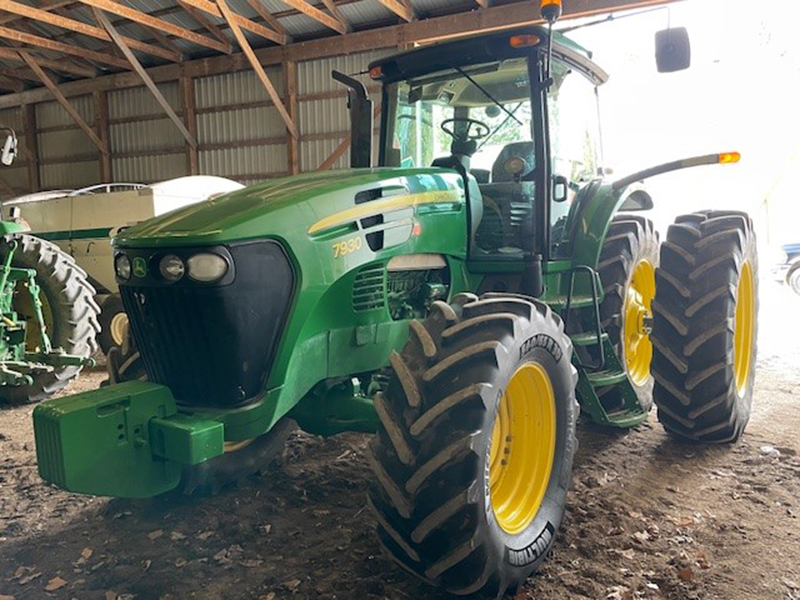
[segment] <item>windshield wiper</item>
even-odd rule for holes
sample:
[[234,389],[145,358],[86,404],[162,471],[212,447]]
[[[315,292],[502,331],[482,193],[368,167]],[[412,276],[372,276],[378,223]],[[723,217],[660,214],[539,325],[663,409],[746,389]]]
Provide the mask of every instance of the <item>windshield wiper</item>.
[[478,89],[490,100],[521,126],[524,124],[514,116],[514,114],[507,109],[487,92],[484,88],[460,67],[455,67],[453,68],[469,81]]
[[509,120],[517,112],[524,102],[519,102],[516,107],[514,107],[509,116],[508,116],[478,145],[476,151],[481,149],[500,129],[502,129]]

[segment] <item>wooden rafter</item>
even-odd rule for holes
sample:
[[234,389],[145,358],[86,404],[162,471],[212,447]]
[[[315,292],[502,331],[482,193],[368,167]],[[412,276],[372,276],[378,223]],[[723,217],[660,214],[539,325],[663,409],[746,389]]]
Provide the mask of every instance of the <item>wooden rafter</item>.
[[220,29],[205,16],[203,12],[188,4],[182,0],[177,0],[178,4],[212,35],[221,42],[227,45],[227,54],[232,53],[233,49],[230,39],[225,36]]
[[48,88],[55,98],[76,123],[80,127],[103,154],[109,154],[108,146],[99,138],[95,132],[84,120],[77,111],[60,91],[57,84],[51,80],[31,54],[25,51],[19,51],[20,56],[37,75],[43,84]]
[[[37,57],[37,60],[42,67],[63,73],[83,77],[93,77],[97,74],[94,68],[86,68],[74,65],[65,61],[59,61],[41,58]],[[25,62],[14,49],[0,47],[0,58],[16,62]],[[39,81],[37,76],[35,81]]]
[[[281,44],[286,44],[286,36],[257,23],[233,12],[229,10],[232,19],[240,29],[244,29],[271,41]],[[221,18],[225,18],[219,6],[207,0],[182,0],[182,4],[187,4],[206,13]],[[229,20],[229,28],[233,29]]]
[[292,137],[298,137],[298,130],[294,121],[281,100],[275,88],[241,30],[230,9],[227,4],[227,0],[217,0],[218,5],[238,43],[244,54],[270,97],[283,120],[287,129]]
[[[283,81],[285,103],[288,113],[296,123],[299,112],[298,103],[298,88],[297,63],[293,61],[287,61],[282,64],[284,80]],[[289,173],[293,175],[299,173],[300,169],[300,137],[288,136],[287,143],[287,164]]]
[[285,28],[280,22],[278,18],[273,15],[263,4],[260,0],[248,0],[248,3],[253,10],[271,27],[279,33],[286,36],[286,43],[290,43],[292,39]]
[[382,5],[406,21],[411,22],[414,18],[414,14],[412,8],[399,0],[378,0]]
[[193,43],[222,52],[226,52],[226,46],[220,42],[169,22],[140,11],[118,3],[112,0],[77,0],[83,4],[91,6],[141,24],[184,39]]
[[334,0],[322,0],[324,5],[332,16],[344,26],[347,33],[349,33],[352,29],[348,21],[343,13],[336,4]]
[[183,54],[181,49],[173,41],[160,31],[157,29],[140,24],[141,27],[151,34],[158,43],[176,53],[179,57],[179,61],[183,61]]
[[[74,3],[75,0],[39,0],[38,4],[38,8],[47,11],[65,7]],[[10,15],[4,15],[0,16],[0,24],[5,24],[17,21],[21,19],[21,17],[17,15],[12,14]]]
[[347,29],[345,25],[335,18],[313,6],[304,0],[283,0],[284,3],[331,29],[341,34],[347,33]]
[[4,73],[0,72],[0,89],[8,90],[17,93],[23,91],[25,88],[24,84],[20,81],[11,77],[7,77]]
[[105,29],[108,33],[113,41],[119,48],[133,67],[169,117],[180,131],[187,143],[193,147],[197,147],[197,141],[187,129],[141,64],[128,46],[123,38],[102,11],[96,8],[93,9],[95,18]]
[[[111,41],[109,35],[102,29],[77,20],[42,10],[10,0],[0,0],[0,9],[30,19],[55,26],[106,41]],[[180,59],[180,56],[169,50],[130,38],[125,38],[126,43],[132,48],[155,56],[176,62]]]
[[126,61],[84,48],[58,42],[45,38],[13,29],[4,26],[0,26],[0,37],[9,40],[41,48],[75,56],[84,57],[105,64],[125,69],[131,68]]

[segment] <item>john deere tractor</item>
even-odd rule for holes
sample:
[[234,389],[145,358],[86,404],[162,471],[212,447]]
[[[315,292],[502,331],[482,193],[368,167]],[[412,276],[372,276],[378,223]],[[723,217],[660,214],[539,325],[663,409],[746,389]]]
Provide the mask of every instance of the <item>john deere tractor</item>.
[[[719,209],[679,217],[661,244],[644,211],[653,204],[639,180],[674,169],[737,160],[736,153],[716,154],[668,163],[610,183],[598,159],[595,91],[608,77],[577,44],[545,27],[528,27],[423,47],[370,64],[369,76],[383,86],[378,166],[371,166],[372,108],[362,84],[339,72],[333,75],[348,85],[352,127],[351,170],[309,173],[259,184],[128,228],[115,239],[115,271],[137,348],[114,361],[112,386],[44,403],[34,413],[39,470],[44,480],[74,492],[125,497],[151,497],[178,488],[214,487],[263,466],[296,423],[306,431],[325,435],[348,431],[375,432],[366,457],[375,472],[367,498],[382,546],[408,571],[454,594],[497,597],[521,584],[551,550],[562,519],[576,445],[575,427],[579,411],[605,426],[629,428],[644,422],[654,399],[662,425],[674,436],[704,442],[730,442],[740,437],[748,419],[753,388],[758,277],[754,233],[748,215]],[[673,39],[667,68],[681,62]]]
[[[50,242],[29,234],[30,228],[20,216],[18,209],[13,208],[0,215],[0,405],[36,402],[48,398],[76,377],[82,367],[93,364],[91,354],[96,350],[95,337],[99,329],[98,320],[99,308],[93,298],[95,291],[88,281],[85,272],[76,265],[74,259]],[[0,127],[7,134],[0,160],[6,166],[12,165],[17,153],[17,138],[12,128]]]

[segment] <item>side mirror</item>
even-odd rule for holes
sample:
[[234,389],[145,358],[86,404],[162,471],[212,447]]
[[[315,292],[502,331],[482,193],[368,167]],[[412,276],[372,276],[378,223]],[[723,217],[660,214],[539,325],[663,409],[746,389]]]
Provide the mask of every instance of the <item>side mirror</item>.
[[691,49],[689,36],[686,28],[672,28],[656,32],[655,38],[656,52],[656,59],[658,72],[665,73],[674,72],[687,69],[691,63]]
[[7,137],[3,146],[2,153],[0,160],[4,165],[9,166],[14,162],[17,154],[17,137],[12,133],[7,136]]
[[562,202],[567,201],[569,189],[569,183],[566,177],[558,175],[553,178],[553,202]]

